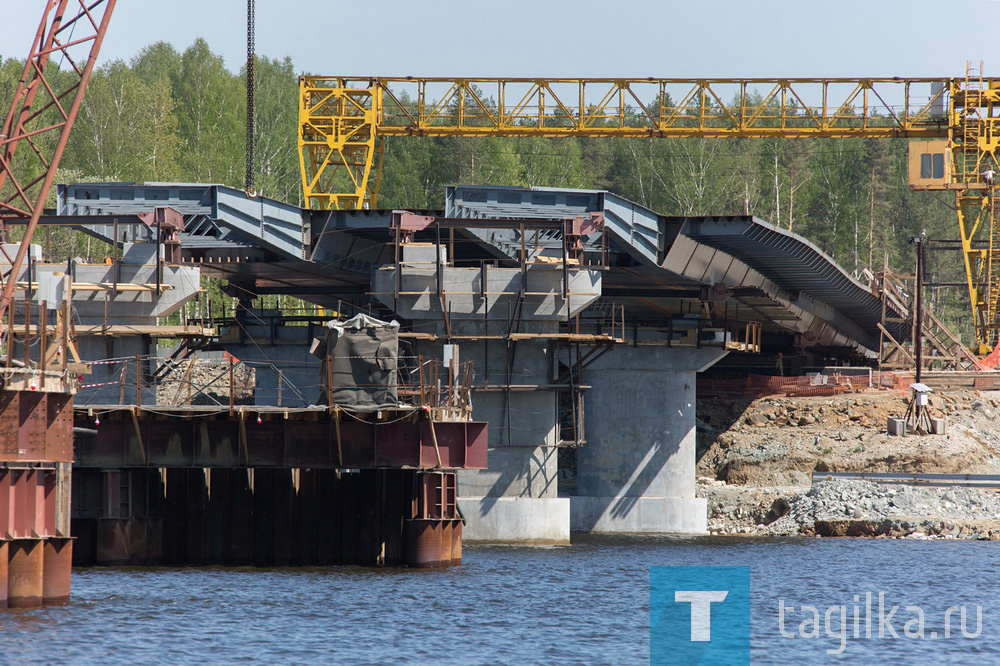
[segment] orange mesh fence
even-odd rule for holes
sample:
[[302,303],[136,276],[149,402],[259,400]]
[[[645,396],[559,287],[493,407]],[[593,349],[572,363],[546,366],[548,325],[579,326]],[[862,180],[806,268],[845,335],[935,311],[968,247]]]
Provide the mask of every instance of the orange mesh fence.
[[979,360],[979,365],[984,368],[995,369],[1000,365],[1000,340],[999,338],[997,344],[987,356]]
[[910,385],[915,382],[915,375],[911,373],[882,373],[882,387],[895,391],[901,395],[908,394]]

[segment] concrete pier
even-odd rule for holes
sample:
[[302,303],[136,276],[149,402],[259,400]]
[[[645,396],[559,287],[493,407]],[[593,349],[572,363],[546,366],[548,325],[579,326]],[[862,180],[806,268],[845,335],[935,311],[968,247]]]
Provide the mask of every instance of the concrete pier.
[[[58,295],[59,302],[63,301],[65,288],[72,284],[69,302],[74,333],[74,353],[84,362],[95,361],[76,392],[78,403],[130,403],[136,401],[137,393],[142,404],[156,404],[156,392],[148,377],[157,369],[151,358],[155,353],[154,333],[162,319],[176,312],[198,295],[200,288],[200,268],[157,260],[156,249],[165,247],[154,242],[122,242],[121,256],[110,263],[41,263],[42,248],[38,244],[30,247],[32,263],[22,266],[19,281],[37,286],[30,309],[31,323],[38,327],[42,300]],[[25,290],[18,290],[11,315],[23,322],[26,313]],[[55,327],[57,306],[54,301],[48,303],[47,325]],[[15,338],[12,347],[14,359],[24,358],[24,346]],[[10,256],[17,252],[17,246],[8,244],[2,248]],[[0,271],[9,270],[10,264],[0,254]]]
[[593,386],[587,396],[586,444],[577,450],[577,495],[571,499],[571,526],[574,531],[606,533],[705,533],[707,529],[706,500],[695,497],[695,383],[696,373],[706,369],[727,353],[717,348],[694,348],[621,345],[600,358],[584,371],[584,381]]
[[[431,358],[442,358],[442,340],[453,339],[461,360],[474,362],[473,419],[489,422],[489,469],[459,471],[459,505],[467,522],[463,538],[469,542],[495,542],[533,544],[566,544],[570,538],[570,499],[558,496],[558,394],[566,387],[554,384],[552,340],[559,337],[560,324],[579,313],[600,295],[600,271],[577,267],[564,272],[561,266],[533,266],[525,270],[502,268],[467,268],[443,267],[440,272],[441,299],[432,296],[437,285],[435,270],[404,265],[399,269],[377,270],[373,282],[381,300],[412,321],[415,330],[427,333],[433,340],[415,340],[414,354]],[[564,279],[568,295],[562,296]]]
[[[463,342],[460,348],[463,359],[474,360],[480,377],[475,384],[482,389],[473,392],[473,419],[489,422],[489,469],[459,472],[460,506],[467,521],[464,538],[470,542],[495,542],[537,544],[563,544],[569,542],[569,499],[557,495],[558,394],[554,387],[546,387],[551,377],[553,357],[548,340],[522,340],[510,346],[505,342]],[[524,326],[533,332],[556,331],[557,324],[531,321]],[[532,390],[501,390],[506,384],[537,387]],[[456,330],[465,330],[471,322],[465,322]]]

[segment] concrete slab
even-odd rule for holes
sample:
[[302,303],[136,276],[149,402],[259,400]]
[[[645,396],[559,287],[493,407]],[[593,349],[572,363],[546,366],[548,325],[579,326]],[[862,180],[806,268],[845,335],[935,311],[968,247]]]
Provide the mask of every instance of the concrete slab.
[[463,530],[463,540],[467,543],[499,543],[537,545],[564,545],[570,542],[570,518],[571,498],[488,497],[480,498],[459,498],[458,503],[467,522]]

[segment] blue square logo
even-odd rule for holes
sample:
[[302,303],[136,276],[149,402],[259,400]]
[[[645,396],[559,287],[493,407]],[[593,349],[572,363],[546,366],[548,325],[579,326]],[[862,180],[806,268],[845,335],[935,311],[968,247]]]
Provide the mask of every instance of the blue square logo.
[[734,567],[661,566],[650,568],[650,664],[728,664],[749,661],[751,646],[751,583],[749,567]]

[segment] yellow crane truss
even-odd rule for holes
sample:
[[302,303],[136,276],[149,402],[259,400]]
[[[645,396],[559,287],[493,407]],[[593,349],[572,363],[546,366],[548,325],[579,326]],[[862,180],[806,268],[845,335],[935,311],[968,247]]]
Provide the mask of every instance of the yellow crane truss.
[[943,140],[947,174],[922,188],[954,190],[969,289],[981,353],[993,345],[1000,327],[1000,212],[983,174],[995,169],[1000,184],[996,152],[1000,138],[1000,80],[973,76],[970,69],[963,78],[908,78],[588,79],[301,76],[299,100],[299,153],[305,205],[322,209],[357,209],[377,206],[384,142],[387,137],[505,136],[510,137],[896,137]]

